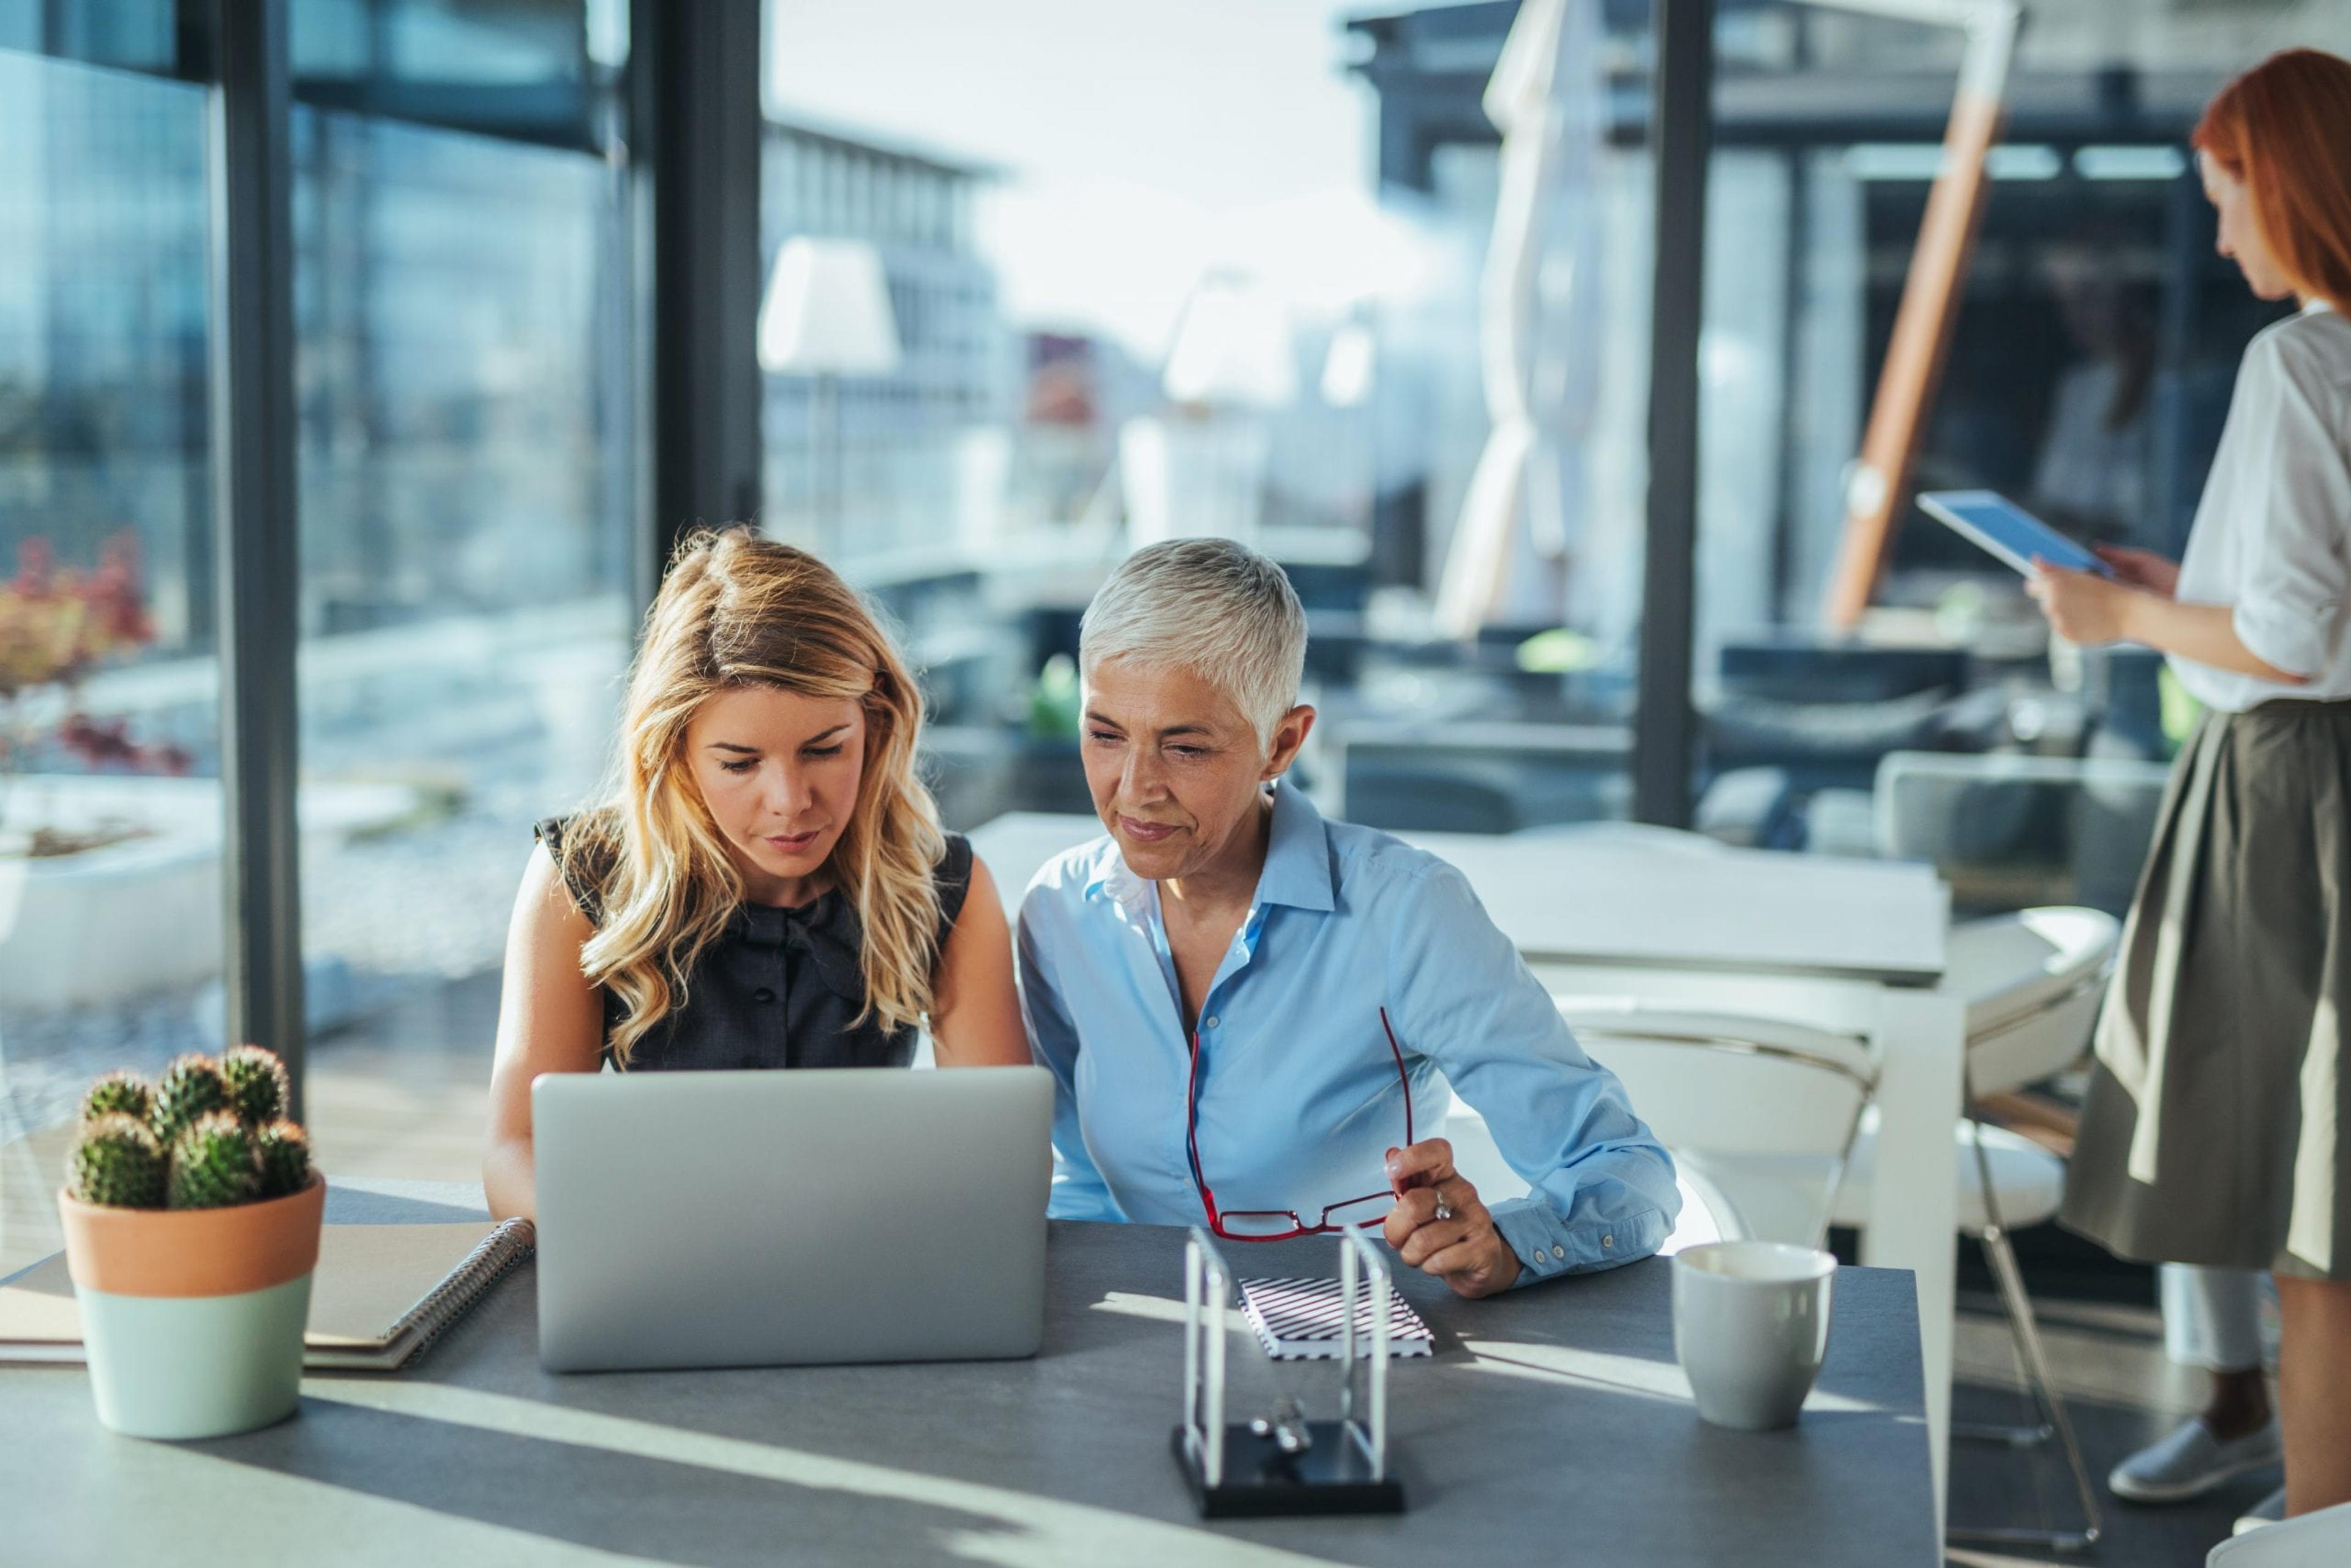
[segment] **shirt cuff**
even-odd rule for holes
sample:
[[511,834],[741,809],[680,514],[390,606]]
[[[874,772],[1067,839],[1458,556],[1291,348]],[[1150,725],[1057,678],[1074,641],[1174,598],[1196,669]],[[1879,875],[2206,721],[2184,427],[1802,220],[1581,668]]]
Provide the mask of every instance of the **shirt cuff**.
[[2236,605],[2231,620],[2237,636],[2251,653],[2283,672],[2306,678],[2317,674],[2325,661],[2325,629],[2334,614],[2334,606],[2325,606],[2324,613],[2311,613],[2272,603],[2246,601]]
[[1521,1264],[1513,1288],[1560,1275],[1604,1270],[1655,1255],[1668,1237],[1672,1228],[1664,1211],[1650,1207],[1599,1220],[1566,1222],[1552,1207],[1530,1197],[1496,1205],[1491,1211],[1497,1229]]

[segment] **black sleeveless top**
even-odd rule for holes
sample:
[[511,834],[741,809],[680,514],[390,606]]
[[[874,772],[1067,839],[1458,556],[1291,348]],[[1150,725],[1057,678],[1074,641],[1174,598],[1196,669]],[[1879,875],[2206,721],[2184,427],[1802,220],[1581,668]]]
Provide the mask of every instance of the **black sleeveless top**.
[[[852,1023],[864,1009],[862,922],[846,895],[837,887],[793,909],[744,903],[699,956],[688,976],[686,999],[636,1041],[630,1054],[629,1071],[907,1066],[911,1061],[917,1032],[911,1025],[888,1032],[872,1017]],[[564,836],[578,818],[549,818],[536,824],[536,836],[549,850],[575,904],[592,924],[601,924],[601,893],[615,852],[604,833],[575,834],[568,853]],[[942,953],[969,888],[974,853],[967,838],[951,832],[935,876],[940,906],[939,949]],[[619,998],[604,989],[605,1061],[613,1061],[610,1040],[622,1010]]]

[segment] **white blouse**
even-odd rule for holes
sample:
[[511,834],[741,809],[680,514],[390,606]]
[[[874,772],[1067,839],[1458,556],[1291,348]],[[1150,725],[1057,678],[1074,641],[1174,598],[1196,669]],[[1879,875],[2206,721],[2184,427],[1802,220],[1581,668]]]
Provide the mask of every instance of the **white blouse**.
[[2279,696],[2310,700],[2351,698],[2351,321],[2314,300],[2304,311],[2261,332],[2245,351],[2224,428],[2181,563],[2176,598],[2184,602],[2232,605],[2234,631],[2250,651],[2281,670],[2311,677],[2306,684],[2283,685],[2173,656],[2168,662],[2183,685],[2209,708],[2237,713]]

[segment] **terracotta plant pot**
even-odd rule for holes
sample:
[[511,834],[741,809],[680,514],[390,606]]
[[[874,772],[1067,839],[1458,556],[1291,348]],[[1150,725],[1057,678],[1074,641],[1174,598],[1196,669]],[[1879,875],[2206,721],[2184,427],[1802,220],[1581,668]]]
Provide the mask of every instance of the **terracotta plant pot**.
[[327,1184],[315,1174],[308,1188],[285,1197],[232,1207],[149,1211],[86,1204],[59,1192],[69,1275],[74,1281],[97,1414],[106,1427],[127,1435],[160,1438],[212,1437],[268,1425],[294,1413],[298,1401],[312,1275],[318,1254]]

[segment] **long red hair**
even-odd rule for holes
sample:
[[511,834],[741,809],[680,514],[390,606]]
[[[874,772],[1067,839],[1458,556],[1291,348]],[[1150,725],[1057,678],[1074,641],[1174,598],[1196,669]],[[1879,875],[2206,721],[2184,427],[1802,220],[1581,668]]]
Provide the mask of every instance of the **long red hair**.
[[2231,81],[2210,100],[2190,142],[2249,188],[2252,214],[2266,246],[2299,293],[2325,299],[2335,308],[2351,313],[2351,62],[2318,49],[2298,48],[2279,52]]

